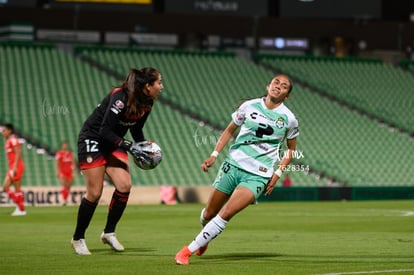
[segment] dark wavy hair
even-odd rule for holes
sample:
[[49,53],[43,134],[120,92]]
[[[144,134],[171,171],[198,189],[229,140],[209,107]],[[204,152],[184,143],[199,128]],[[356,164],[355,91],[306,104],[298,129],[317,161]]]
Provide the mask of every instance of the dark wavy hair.
[[159,71],[154,68],[149,67],[145,67],[140,69],[131,69],[129,74],[123,83],[120,87],[127,95],[128,98],[127,103],[127,115],[137,114],[144,109],[151,110],[153,103],[153,99],[149,96],[144,93],[145,87],[146,84],[153,85],[156,80],[158,79],[160,74]]

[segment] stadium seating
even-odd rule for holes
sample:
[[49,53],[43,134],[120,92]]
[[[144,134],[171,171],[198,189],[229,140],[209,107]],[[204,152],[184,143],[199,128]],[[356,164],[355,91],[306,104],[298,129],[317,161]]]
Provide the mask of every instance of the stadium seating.
[[223,128],[227,125],[230,118],[230,112],[245,98],[251,98],[265,94],[265,85],[271,77],[272,73],[247,61],[236,58],[234,54],[224,53],[197,53],[174,51],[149,51],[133,49],[103,48],[97,47],[79,47],[77,51],[81,55],[86,56],[103,65],[108,64],[108,68],[112,69],[120,75],[124,75],[126,68],[149,66],[157,68],[163,75],[166,91],[162,94],[162,98],[179,107],[187,113],[195,114],[209,122],[218,123],[219,128]]
[[399,65],[404,69],[405,69],[411,72],[412,73],[414,73],[414,62],[413,60],[409,60],[405,59],[406,60],[401,60]]
[[317,171],[322,171],[326,176],[342,180],[351,185],[411,185],[412,181],[407,165],[414,160],[413,156],[405,152],[403,148],[409,148],[412,142],[412,138],[406,134],[401,133],[359,114],[358,112],[353,111],[322,97],[308,89],[296,85],[292,98],[287,104],[296,111],[301,127],[301,135],[298,139],[298,148],[302,150],[307,163]]
[[[105,73],[75,58],[48,45],[25,45],[5,44],[0,46],[0,59],[6,61],[1,63],[0,71],[4,72],[4,78],[14,80],[2,82],[5,93],[1,102],[1,119],[5,122],[13,122],[18,130],[20,135],[46,148],[51,152],[59,150],[61,140],[68,140],[72,149],[76,150],[77,134],[84,120],[100,101],[114,86],[119,85],[122,80],[111,77]],[[165,169],[160,168],[153,171],[141,171],[137,168],[132,170],[132,174],[135,184],[162,185],[162,184],[195,185],[210,183],[215,175],[211,174],[200,174],[199,161],[195,162],[192,155],[186,152],[193,151],[196,147],[192,133],[197,130],[195,123],[176,111],[164,112],[161,106],[156,105],[151,120],[158,116],[162,124],[155,119],[154,123],[155,127],[148,130],[147,137],[155,140],[162,145],[165,155],[162,165]],[[44,169],[44,162],[36,158],[25,158],[29,166],[34,168],[34,174],[29,177],[38,179],[54,177],[56,172]],[[159,134],[153,132],[170,133],[165,140],[175,141],[163,143],[155,137]],[[213,145],[209,144],[201,147],[205,150],[197,150],[207,156]],[[211,130],[206,133],[200,130],[200,136],[212,135]],[[181,136],[184,132],[188,132],[185,138]],[[128,74],[128,69],[124,70],[123,74]],[[58,184],[53,182],[45,180],[51,184]]]
[[3,88],[6,92],[2,101],[1,116],[4,121],[11,121],[17,126],[22,136],[27,136],[54,151],[58,149],[62,140],[68,140],[73,149],[76,145],[77,135],[87,112],[91,111],[113,84],[117,83],[116,80],[103,74],[90,66],[74,58],[68,54],[60,51],[51,46],[45,45],[36,46],[14,45],[6,44],[0,47],[0,70],[4,73],[3,77],[14,81],[2,81]]
[[[3,97],[0,117],[1,121],[13,121],[23,134],[53,150],[57,150],[61,140],[68,139],[72,148],[76,149],[77,134],[85,118],[102,98],[112,87],[120,84],[130,68],[149,66],[156,67],[163,75],[164,89],[144,129],[146,138],[156,142],[163,148],[164,158],[159,167],[148,172],[134,167],[131,171],[134,185],[162,185],[193,186],[209,184],[213,181],[218,167],[206,174],[201,172],[200,164],[210,153],[222,130],[230,120],[230,114],[242,100],[266,94],[265,87],[276,71],[287,72],[294,80],[294,91],[286,104],[295,113],[299,120],[301,134],[298,138],[298,150],[304,156],[293,163],[310,169],[310,173],[295,170],[290,173],[294,186],[325,186],[331,183],[352,186],[381,185],[413,185],[409,170],[414,160],[403,148],[412,147],[412,137],[389,127],[391,119],[395,119],[394,124],[409,129],[411,124],[390,112],[390,117],[383,125],[356,110],[363,107],[365,111],[379,117],[379,98],[386,98],[396,104],[389,96],[388,90],[375,90],[382,95],[374,94],[357,74],[331,73],[335,70],[356,70],[368,80],[373,79],[373,75],[381,75],[385,80],[381,82],[384,87],[390,87],[385,79],[397,79],[399,83],[392,91],[406,99],[401,110],[408,118],[410,103],[405,94],[408,85],[412,83],[412,76],[390,66],[370,61],[341,63],[334,60],[327,59],[314,65],[312,60],[293,62],[287,58],[262,60],[266,67],[241,59],[230,53],[215,53],[128,49],[116,49],[97,47],[80,47],[76,48],[77,58],[48,45],[0,45],[1,72],[6,71],[4,78],[15,80],[2,82],[2,88],[7,92]],[[40,159],[33,157],[33,163],[39,179],[52,171],[40,167]],[[349,96],[345,96],[350,82],[356,85]],[[373,104],[361,105],[360,101],[369,102],[369,97],[374,97]],[[222,161],[225,154],[221,154],[218,162]],[[362,89],[367,95],[360,95]],[[22,111],[31,115],[21,115]]]
[[[306,151],[310,154],[323,144],[324,160],[308,159],[316,170],[325,171],[336,178],[343,179],[349,184],[354,186],[369,185],[412,185],[408,165],[413,161],[412,156],[399,148],[409,148],[413,138],[399,131],[412,133],[413,127],[413,121],[410,115],[413,103],[410,93],[414,79],[412,75],[390,65],[378,61],[353,59],[347,60],[340,60],[332,58],[321,58],[274,56],[264,55],[259,58],[260,62],[278,71],[287,73],[299,82],[311,88],[306,94],[318,95],[316,99],[317,104],[311,105],[313,101],[309,98],[306,105],[299,107],[299,110],[308,110],[310,116],[315,117],[319,114],[328,114],[329,121],[323,120],[325,131],[317,126],[317,131],[313,131],[311,140],[304,140],[303,143],[312,142]],[[302,120],[301,133],[305,132],[310,123]],[[293,106],[303,101],[296,99],[290,102]],[[331,150],[337,154],[328,158]],[[398,160],[399,165],[394,163]]]
[[[286,104],[292,108],[300,120],[302,134],[298,139],[298,150],[302,150],[305,157],[303,163],[310,166],[311,170],[341,184],[359,185],[396,184],[383,175],[382,171],[386,171],[394,165],[388,156],[395,155],[395,148],[382,145],[387,143],[386,139],[408,147],[410,141],[410,137],[389,131],[387,126],[381,126],[376,122],[322,96],[314,91],[304,88],[300,85],[295,85],[295,89],[291,99]],[[191,113],[194,106],[200,116],[206,120],[224,127],[228,120],[228,109],[232,110],[237,103],[235,99],[247,98],[264,94],[265,83],[272,77],[273,73],[246,61],[242,61],[230,55],[220,54],[189,54],[178,52],[159,51],[150,53],[137,50],[118,50],[97,48],[87,49],[83,48],[79,51],[96,61],[111,64],[118,62],[145,64],[151,64],[160,69],[166,79],[165,84],[168,90],[163,96]],[[286,63],[278,63],[280,71],[287,71],[291,68],[294,76],[302,81],[304,77],[297,73],[293,69],[303,67],[290,65]],[[399,184],[410,184],[411,179],[403,172],[396,176]],[[297,185],[308,184],[312,175],[304,178],[293,179]],[[225,95],[220,87],[233,87],[226,90]],[[294,178],[304,173],[293,173]],[[366,142],[360,140],[377,141],[376,143]],[[321,71],[328,71],[321,65]],[[257,87],[263,87],[262,93]],[[406,161],[411,161],[411,157],[407,157]],[[369,66],[372,61],[365,61]],[[327,66],[332,61],[328,59]],[[376,61],[372,64],[382,64]],[[320,181],[316,184],[326,184]],[[207,114],[204,110],[211,110]],[[206,98],[205,94],[212,95]],[[380,162],[372,164],[375,160]],[[126,66],[115,66],[121,68]],[[315,75],[324,74],[320,72]],[[204,105],[209,107],[204,109]]]
[[372,59],[308,57],[269,55],[258,55],[260,62],[276,69],[279,69],[305,84],[317,89],[323,94],[335,98],[338,102],[342,102],[352,107],[402,130],[409,133],[414,133],[414,120],[408,115],[411,111],[413,106],[412,91],[414,84],[414,78],[412,74],[408,73],[400,68],[390,64],[382,63],[380,60]]
[[[121,74],[125,67],[138,67],[132,64],[143,64],[143,66],[153,66],[163,74],[165,90],[160,99],[165,99],[180,112],[190,116],[194,115],[203,123],[215,125],[220,129],[224,129],[230,120],[230,114],[243,99],[261,96],[266,93],[265,86],[273,76],[272,72],[245,60],[237,59],[234,54],[222,53],[200,53],[164,51],[148,51],[136,49],[125,49],[94,47],[78,47],[77,52],[81,55],[101,64],[109,64],[108,68],[114,69],[116,73]],[[304,185],[321,186],[328,184],[326,178],[320,179],[317,173],[296,172],[291,177],[296,186]],[[208,155],[214,146],[212,142],[205,150],[204,157]],[[220,132],[215,131],[213,135],[204,133],[204,137],[218,137]],[[192,134],[188,132],[186,136],[192,138]],[[197,166],[204,159],[200,158]],[[184,129],[177,131],[184,133]],[[183,152],[189,149],[184,147]],[[182,123],[183,119],[176,121]],[[182,184],[188,184],[187,180]],[[168,121],[171,116],[167,116]],[[194,144],[194,140],[189,142]]]

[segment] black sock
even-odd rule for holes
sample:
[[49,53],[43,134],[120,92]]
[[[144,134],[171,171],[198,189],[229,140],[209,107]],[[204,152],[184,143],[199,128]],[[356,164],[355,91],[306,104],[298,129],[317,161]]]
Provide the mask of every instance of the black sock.
[[97,206],[97,203],[93,203],[89,201],[85,198],[82,198],[81,203],[79,207],[77,218],[77,223],[74,235],[73,234],[73,239],[75,240],[84,239],[85,237],[85,232],[88,227],[91,220],[93,216],[95,210]]
[[109,210],[107,218],[107,222],[104,231],[104,233],[110,233],[115,232],[115,228],[122,215],[127,204],[130,192],[126,192],[124,193],[120,192],[117,190],[115,190],[112,197],[111,202],[109,206]]

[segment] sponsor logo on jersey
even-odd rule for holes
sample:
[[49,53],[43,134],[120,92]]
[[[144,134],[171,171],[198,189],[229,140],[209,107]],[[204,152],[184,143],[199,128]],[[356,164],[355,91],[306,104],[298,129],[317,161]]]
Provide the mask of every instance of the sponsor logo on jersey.
[[265,173],[269,170],[265,167],[260,166],[259,169],[260,173],[261,172]]
[[263,143],[259,143],[255,145],[258,145],[256,146],[265,151],[267,151],[272,148],[267,144]]
[[123,121],[119,121],[119,124],[123,126],[129,126],[127,127],[132,126],[136,124],[136,121],[129,122]]

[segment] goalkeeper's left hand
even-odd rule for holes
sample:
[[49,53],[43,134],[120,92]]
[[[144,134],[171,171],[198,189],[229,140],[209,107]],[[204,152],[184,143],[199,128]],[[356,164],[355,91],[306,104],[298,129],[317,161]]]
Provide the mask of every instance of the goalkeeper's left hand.
[[132,144],[128,151],[132,154],[135,159],[142,159],[143,161],[147,161],[146,160],[145,156],[147,156],[147,153],[144,151],[143,150],[144,147],[149,144],[149,141],[140,141],[142,142],[137,142]]

